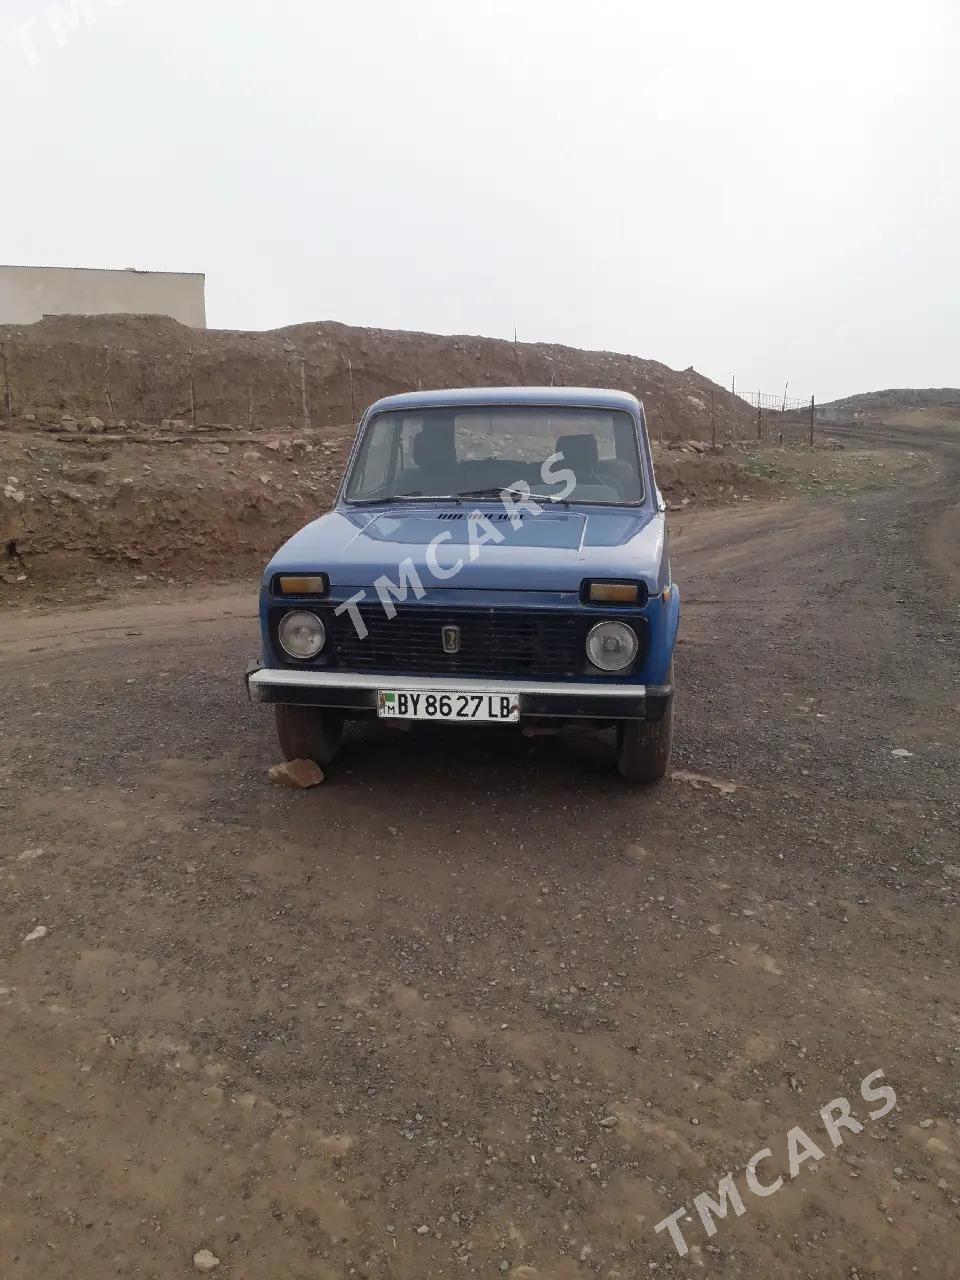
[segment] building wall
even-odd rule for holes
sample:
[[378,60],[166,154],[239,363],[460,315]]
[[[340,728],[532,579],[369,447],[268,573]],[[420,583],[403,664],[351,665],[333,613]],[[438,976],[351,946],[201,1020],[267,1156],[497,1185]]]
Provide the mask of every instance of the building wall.
[[192,328],[206,328],[205,277],[201,274],[146,272],[131,270],[94,270],[67,268],[0,266],[0,324],[27,324],[36,322],[46,315],[153,314],[169,316]]

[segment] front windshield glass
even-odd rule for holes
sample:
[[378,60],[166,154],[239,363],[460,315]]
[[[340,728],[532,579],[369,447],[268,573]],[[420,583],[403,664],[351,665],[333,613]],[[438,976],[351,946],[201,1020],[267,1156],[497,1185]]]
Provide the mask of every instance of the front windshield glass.
[[380,412],[368,423],[344,492],[348,502],[499,497],[501,491],[523,484],[544,500],[610,505],[637,504],[644,500],[644,487],[635,422],[629,413],[588,409],[496,406]]

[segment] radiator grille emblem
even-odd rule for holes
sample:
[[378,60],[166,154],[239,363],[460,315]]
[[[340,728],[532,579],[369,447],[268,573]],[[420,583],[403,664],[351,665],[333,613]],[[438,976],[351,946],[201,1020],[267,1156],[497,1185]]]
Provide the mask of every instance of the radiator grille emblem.
[[450,655],[455,655],[460,652],[461,644],[461,630],[459,626],[450,625],[442,628],[442,640],[444,653]]

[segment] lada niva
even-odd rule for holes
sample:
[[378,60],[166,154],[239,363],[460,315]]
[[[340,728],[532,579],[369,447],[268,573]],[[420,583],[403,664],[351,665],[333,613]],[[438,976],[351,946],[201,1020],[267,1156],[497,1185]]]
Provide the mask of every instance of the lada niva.
[[380,400],[364,413],[334,508],[295,534],[266,567],[261,590],[262,660],[246,673],[251,699],[273,704],[284,756],[329,765],[341,746],[346,721],[354,718],[547,728],[574,725],[615,729],[618,770],[630,782],[652,783],[664,778],[672,752],[675,650],[681,598],[671,575],[664,501],[657,487],[643,409],[636,397],[619,391],[563,388],[483,389],[408,393]]

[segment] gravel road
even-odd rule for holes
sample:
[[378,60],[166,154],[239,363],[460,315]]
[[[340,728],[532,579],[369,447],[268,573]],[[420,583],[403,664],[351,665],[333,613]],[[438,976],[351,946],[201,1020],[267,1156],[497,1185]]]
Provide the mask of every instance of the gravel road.
[[[356,730],[324,787],[302,794],[270,787],[265,772],[279,758],[267,712],[246,704],[239,676],[256,647],[253,586],[146,597],[130,605],[0,618],[4,686],[0,783],[0,1278],[190,1277],[200,1267],[243,1280],[505,1276],[519,1280],[680,1275],[781,1278],[957,1277],[960,1252],[960,442],[888,430],[885,446],[923,451],[930,466],[885,492],[674,517],[675,572],[685,592],[675,777],[648,794],[619,783],[602,739],[525,741],[511,729]],[[707,1234],[693,1201],[730,1172],[744,1201]],[[818,1111],[843,1096],[859,1121],[835,1149]],[[873,1120],[860,1081],[882,1068],[897,1106]],[[787,1135],[799,1125],[818,1150],[790,1178]],[[763,1198],[749,1190],[743,1167],[763,1147],[760,1181],[784,1186]],[[685,1257],[656,1225],[680,1208]]]

